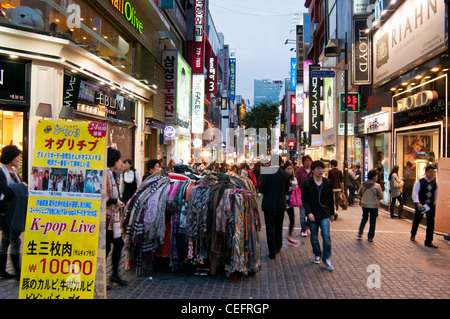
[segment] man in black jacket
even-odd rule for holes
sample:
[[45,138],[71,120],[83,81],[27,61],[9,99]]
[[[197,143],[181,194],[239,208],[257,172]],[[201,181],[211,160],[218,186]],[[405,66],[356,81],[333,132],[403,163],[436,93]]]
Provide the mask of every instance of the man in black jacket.
[[319,264],[322,257],[322,253],[318,238],[318,229],[321,228],[321,233],[323,241],[323,259],[328,270],[335,270],[330,261],[331,251],[330,222],[334,220],[334,216],[335,212],[334,208],[333,191],[333,187],[331,182],[328,178],[323,178],[325,167],[324,163],[320,161],[314,161],[311,165],[311,170],[314,175],[302,184],[301,190],[303,206],[310,223],[311,237],[311,244],[313,248],[313,252],[315,256],[314,263]]
[[286,208],[286,193],[289,189],[290,185],[289,175],[279,167],[274,173],[261,173],[261,183],[260,190],[264,195],[262,202],[262,209],[264,213],[267,238],[269,253],[269,258],[274,259],[276,254],[281,250],[282,244],[283,221]]

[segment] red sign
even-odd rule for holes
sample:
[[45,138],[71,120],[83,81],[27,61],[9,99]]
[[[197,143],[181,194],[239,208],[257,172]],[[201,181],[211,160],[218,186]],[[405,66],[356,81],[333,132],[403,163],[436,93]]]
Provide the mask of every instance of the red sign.
[[205,44],[204,30],[205,8],[205,4],[206,0],[195,0],[194,9],[194,37],[193,44],[191,48],[192,59],[191,61],[192,73],[203,73],[204,66]]
[[[360,108],[360,94],[357,92],[347,92],[347,102],[348,112],[359,112]],[[345,112],[345,93],[340,93],[340,112]]]
[[296,125],[297,123],[296,105],[296,99],[295,95],[292,95],[290,101],[290,124],[292,125]]
[[211,56],[210,58],[209,56],[207,63],[208,63],[207,68],[207,91],[208,93],[212,93],[214,94],[218,92],[217,83],[217,67],[218,63],[217,61],[217,57]]
[[292,140],[288,141],[288,147],[294,148],[295,146],[295,140]]

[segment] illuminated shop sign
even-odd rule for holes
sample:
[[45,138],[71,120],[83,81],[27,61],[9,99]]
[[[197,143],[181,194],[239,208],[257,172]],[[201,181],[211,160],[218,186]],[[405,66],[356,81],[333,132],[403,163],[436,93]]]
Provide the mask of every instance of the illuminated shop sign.
[[165,82],[166,86],[165,103],[165,120],[166,124],[171,124],[188,129],[190,124],[190,120],[191,86],[191,69],[181,56],[176,50],[165,50],[162,54],[162,60],[165,71]]
[[143,33],[143,25],[141,21],[137,18],[137,13],[136,9],[132,6],[130,2],[122,0],[111,0],[111,4],[134,26],[139,33]]
[[436,79],[426,82],[407,91],[394,95],[392,99],[392,105],[394,108],[393,124],[396,128],[425,123],[440,121],[446,117],[447,84],[446,76],[441,76]]
[[204,107],[205,85],[205,80],[203,74],[193,74],[192,79],[192,133],[203,133],[204,125],[203,120],[204,122]]
[[416,61],[423,59],[428,59],[441,53],[445,48],[446,31],[445,4],[443,0],[406,0],[379,29],[378,28],[373,37],[373,52],[374,56],[373,71],[373,81],[375,85],[380,85],[386,82],[406,69],[416,66]]
[[324,82],[319,78],[311,76],[311,69],[309,69],[309,82],[310,87],[309,94],[309,134],[320,134],[320,96],[321,88]]
[[433,91],[426,90],[421,92],[414,94],[402,99],[397,101],[397,112],[409,111],[413,109],[414,108],[430,105],[434,100],[438,98],[438,93],[435,91]]
[[88,113],[130,122],[132,121],[131,116],[131,112],[134,105],[134,102],[126,98],[122,95],[109,90],[106,90],[102,87],[68,74],[64,74],[63,99],[63,105],[70,107],[82,112]]
[[[347,101],[347,106],[348,112],[359,112],[360,108],[360,94],[356,92],[348,92]],[[340,103],[339,101],[340,108],[340,112],[345,112],[345,93],[340,93]]]

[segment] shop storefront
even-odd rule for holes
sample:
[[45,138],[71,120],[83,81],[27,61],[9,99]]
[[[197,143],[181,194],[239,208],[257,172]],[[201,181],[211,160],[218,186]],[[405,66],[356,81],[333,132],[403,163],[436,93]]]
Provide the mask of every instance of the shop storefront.
[[74,109],[74,120],[83,121],[92,121],[107,122],[109,129],[109,133],[107,142],[107,146],[115,148],[121,151],[123,160],[128,159],[135,161],[135,156],[134,152],[136,120],[135,116],[138,101],[127,95],[122,92],[116,92],[104,82],[98,82],[92,79],[75,74],[71,71],[65,69],[64,80],[63,104],[66,108],[68,106]]
[[373,79],[374,87],[392,93],[391,136],[392,136],[391,151],[392,156],[389,165],[389,173],[395,165],[399,165],[399,176],[404,180],[403,193],[406,210],[412,210],[414,206],[411,197],[414,182],[424,175],[424,169],[427,164],[436,164],[439,158],[448,157],[448,79],[448,68],[450,64],[447,45],[447,15],[444,1],[405,0],[395,11],[376,31],[373,36],[373,52],[374,56],[373,71]]
[[363,149],[364,156],[359,157],[364,161],[359,161],[363,175],[363,180],[367,180],[368,171],[377,167],[382,168],[382,179],[379,181],[384,191],[383,203],[387,205],[389,201],[389,191],[387,186],[389,171],[389,165],[391,158],[391,139],[390,128],[391,116],[389,111],[381,111],[366,116],[362,118],[364,121],[364,134],[362,138],[355,139],[355,143],[358,139],[358,149]]
[[414,206],[411,198],[412,188],[415,182],[423,176],[426,165],[431,164],[437,164],[439,158],[448,157],[448,149],[449,145],[447,121],[448,117],[448,75],[444,74],[393,96],[393,105],[397,110],[393,115],[393,123],[392,128],[394,136],[394,151],[396,155],[393,165],[399,165],[399,174],[403,179],[405,184],[403,191],[407,206],[412,207]]
[[[22,137],[16,136],[12,138],[6,134],[2,134],[8,141],[3,144],[17,141],[19,148],[21,142],[24,151],[23,162],[26,171],[33,150],[34,140],[34,132],[37,121],[42,118],[61,119],[64,107],[71,107],[74,111],[70,119],[108,122],[110,128],[109,145],[116,146],[122,152],[123,158],[135,159],[137,170],[143,170],[144,106],[156,92],[149,82],[145,83],[137,79],[136,66],[142,66],[142,57],[157,56],[157,46],[150,42],[149,32],[157,32],[148,15],[144,15],[141,8],[131,2],[122,3],[128,7],[121,12],[109,2],[98,1],[95,6],[89,1],[70,3],[62,1],[32,1],[10,0],[10,8],[0,7],[0,36],[1,40],[0,57],[2,69],[6,61],[26,61],[21,63],[26,64],[26,80],[18,71],[15,77],[17,83],[26,81],[26,94],[10,93],[8,99],[1,98],[2,125],[12,125],[23,128]],[[29,12],[32,17],[32,22],[19,20],[22,12]],[[134,11],[132,22],[124,13]],[[145,73],[147,69],[138,67],[141,73]],[[16,122],[23,118],[21,126]],[[154,24],[162,24],[156,19]],[[14,134],[18,134],[19,130],[14,130]]]

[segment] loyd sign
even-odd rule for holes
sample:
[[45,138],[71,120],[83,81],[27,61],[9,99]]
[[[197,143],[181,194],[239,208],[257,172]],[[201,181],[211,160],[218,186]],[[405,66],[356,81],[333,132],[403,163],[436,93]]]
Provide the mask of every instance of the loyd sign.
[[430,91],[426,90],[428,91],[423,91],[405,98],[398,101],[397,102],[397,112],[408,111],[418,107],[430,105],[433,101],[434,100],[438,98],[438,93],[435,91]]

